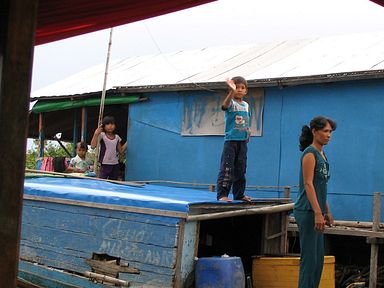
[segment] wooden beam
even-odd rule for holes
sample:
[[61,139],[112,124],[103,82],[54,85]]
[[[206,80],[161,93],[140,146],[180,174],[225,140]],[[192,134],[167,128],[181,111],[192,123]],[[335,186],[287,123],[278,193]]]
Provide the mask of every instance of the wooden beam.
[[287,204],[283,204],[268,206],[253,208],[244,209],[232,211],[228,211],[215,213],[210,213],[198,215],[191,215],[187,217],[187,221],[194,221],[209,220],[230,217],[241,216],[245,215],[262,214],[276,213],[293,210],[294,206],[294,203],[289,203]]
[[26,145],[27,126],[32,69],[36,20],[38,0],[1,0],[0,5],[0,151],[2,151],[2,158],[0,162],[0,253],[1,257],[0,270],[0,287],[16,287],[17,281],[22,203]]
[[118,211],[123,211],[132,213],[136,213],[152,215],[169,217],[176,218],[187,218],[187,213],[157,209],[146,208],[142,208],[138,207],[117,205],[100,203],[81,201],[66,199],[38,196],[24,194],[24,200],[38,201],[43,202],[60,204],[86,207],[104,209]]
[[175,268],[175,273],[173,281],[174,281],[174,288],[181,288],[183,287],[182,274],[181,276],[182,265],[183,257],[183,247],[185,236],[185,227],[186,223],[185,219],[181,219],[178,226],[179,226],[177,233],[178,234],[177,239],[176,261]]
[[[374,242],[371,246],[370,268],[369,287],[369,288],[373,288],[377,287],[377,268],[378,260],[379,248],[379,244],[375,243]],[[375,232],[379,231],[381,210],[381,193],[379,192],[375,192],[374,194],[373,209],[373,224],[372,231]]]
[[44,287],[36,285],[37,284],[30,283],[30,282],[23,279],[18,279],[17,284],[18,286],[16,287],[21,288],[44,288]]
[[[339,235],[348,236],[363,237],[367,237],[384,238],[384,232],[382,231],[374,231],[366,229],[342,226],[335,226],[329,227],[327,225],[324,231],[324,234]],[[299,231],[297,225],[297,224],[290,223],[288,227],[288,231],[293,232],[297,232]]]
[[87,107],[82,107],[81,110],[81,141],[85,141],[83,142],[88,143],[87,140],[87,130],[88,112]]
[[78,141],[79,137],[78,128],[79,116],[78,109],[74,109],[73,114],[73,138],[72,145],[73,149],[72,150],[72,156],[75,157],[76,155],[76,145]]

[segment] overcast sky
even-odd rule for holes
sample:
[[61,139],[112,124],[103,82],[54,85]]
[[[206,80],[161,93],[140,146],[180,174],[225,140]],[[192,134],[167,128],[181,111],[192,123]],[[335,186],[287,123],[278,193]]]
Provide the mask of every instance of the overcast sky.
[[[121,59],[134,56],[193,49],[224,45],[236,45],[294,39],[322,37],[345,34],[384,31],[384,8],[368,0],[227,0],[220,0],[215,2],[173,13],[113,28],[112,59]],[[101,63],[105,63],[109,36],[109,29],[35,47],[32,87],[33,91],[53,83],[82,70]]]

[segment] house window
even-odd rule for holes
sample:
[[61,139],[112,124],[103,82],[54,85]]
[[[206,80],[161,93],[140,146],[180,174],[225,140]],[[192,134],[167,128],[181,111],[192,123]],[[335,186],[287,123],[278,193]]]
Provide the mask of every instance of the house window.
[[[184,108],[182,128],[181,134],[184,136],[194,136],[217,135],[224,135],[224,112],[221,108],[222,103],[228,92],[223,91],[212,95],[187,95],[184,98]],[[251,109],[252,116],[251,121],[251,136],[262,136],[262,125],[264,101],[264,90],[261,88],[249,88],[248,93],[244,100],[248,103]]]

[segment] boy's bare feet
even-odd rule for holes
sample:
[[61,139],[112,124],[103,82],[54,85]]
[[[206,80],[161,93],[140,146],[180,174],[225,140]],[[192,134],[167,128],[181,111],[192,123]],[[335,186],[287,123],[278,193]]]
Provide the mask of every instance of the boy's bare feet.
[[243,198],[239,199],[246,202],[251,202],[252,200],[252,198],[248,196],[243,196]]
[[218,200],[221,201],[232,202],[232,200],[230,198],[226,197],[222,197]]

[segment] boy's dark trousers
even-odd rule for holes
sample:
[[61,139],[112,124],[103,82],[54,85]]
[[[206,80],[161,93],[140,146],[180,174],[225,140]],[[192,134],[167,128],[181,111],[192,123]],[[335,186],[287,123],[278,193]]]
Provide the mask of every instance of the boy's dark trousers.
[[247,160],[247,141],[225,141],[221,159],[220,169],[217,182],[217,198],[218,200],[223,197],[228,197],[231,187],[234,196],[234,200],[241,200],[244,196],[246,181],[245,177]]

